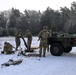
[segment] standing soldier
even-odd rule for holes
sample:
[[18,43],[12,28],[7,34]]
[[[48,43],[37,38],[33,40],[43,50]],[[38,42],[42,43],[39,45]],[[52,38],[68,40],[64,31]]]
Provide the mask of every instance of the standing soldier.
[[25,37],[27,37],[27,50],[30,50],[32,41],[32,35],[30,31],[28,30],[27,29]]
[[[49,29],[47,25],[46,28],[49,33],[49,37],[53,36],[52,35],[52,31],[50,30]],[[47,45],[47,50],[49,53],[49,45]]]
[[41,58],[42,54],[42,48],[43,50],[43,57],[45,57],[45,54],[47,46],[47,39],[50,35],[47,29],[47,26],[44,26],[43,29],[38,35],[40,42],[40,47],[39,54]]
[[16,48],[16,52],[18,48],[19,47],[21,42],[20,41],[21,36],[21,32],[22,31],[18,30],[15,36]]

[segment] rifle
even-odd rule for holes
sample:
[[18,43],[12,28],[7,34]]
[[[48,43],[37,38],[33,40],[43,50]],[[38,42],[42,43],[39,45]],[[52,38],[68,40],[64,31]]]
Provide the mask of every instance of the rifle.
[[[10,44],[12,47],[13,48],[16,50],[16,48]],[[17,50],[18,50],[18,49],[17,48]]]
[[15,47],[11,45],[15,50],[16,48]]
[[26,42],[23,36],[22,35],[21,33],[21,37],[24,42],[25,47],[27,48],[28,47]]

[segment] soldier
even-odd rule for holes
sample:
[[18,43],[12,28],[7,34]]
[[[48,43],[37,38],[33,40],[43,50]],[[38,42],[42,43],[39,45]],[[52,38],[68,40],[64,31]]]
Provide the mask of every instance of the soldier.
[[[46,28],[49,33],[49,37],[53,36],[52,35],[52,31],[50,30],[49,29],[47,25]],[[49,53],[49,45],[47,45],[47,50]]]
[[16,45],[16,52],[18,48],[19,47],[21,42],[20,41],[21,35],[21,31],[19,29],[18,31],[15,35],[15,39]]
[[42,48],[43,50],[43,57],[45,57],[45,54],[47,46],[47,39],[50,35],[47,29],[47,26],[44,26],[43,29],[38,35],[40,42],[40,46],[39,44],[40,48],[39,52],[40,58],[42,55]]
[[4,42],[4,47],[3,51],[5,54],[9,54],[14,53],[13,48],[13,47],[10,43],[6,42]]
[[27,50],[30,50],[32,41],[32,35],[30,31],[28,30],[27,29],[25,37],[27,37]]

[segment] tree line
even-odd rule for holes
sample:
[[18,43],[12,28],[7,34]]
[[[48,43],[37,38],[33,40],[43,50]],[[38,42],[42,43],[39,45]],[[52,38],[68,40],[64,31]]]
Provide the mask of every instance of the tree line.
[[39,30],[42,30],[43,26],[45,26],[45,25],[49,27],[49,30],[51,30],[55,32],[63,32],[71,34],[76,34],[76,2],[72,2],[71,5],[71,7],[70,8],[64,7],[60,7],[60,10],[55,10],[49,7],[47,7],[45,11],[42,12],[34,10],[24,10],[24,13],[22,13],[18,10],[20,9],[11,8],[13,9],[5,11],[0,12],[0,36],[14,36],[15,32],[19,29],[21,29],[21,30],[23,33],[24,35],[27,29],[29,29],[31,31],[32,35],[39,35],[37,34],[41,31]]

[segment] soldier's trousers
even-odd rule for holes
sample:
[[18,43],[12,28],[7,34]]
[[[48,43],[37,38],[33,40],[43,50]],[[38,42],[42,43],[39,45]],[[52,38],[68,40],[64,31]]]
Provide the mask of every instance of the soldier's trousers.
[[[45,57],[46,51],[46,47],[42,47],[41,45],[39,52],[40,58],[42,55],[42,53],[44,58]],[[42,52],[43,50],[43,53]]]
[[32,41],[28,40],[27,45],[28,45],[27,50],[30,50],[31,46],[31,42]]
[[16,51],[20,45],[20,41],[16,41]]
[[47,45],[47,50],[49,53],[49,45]]

